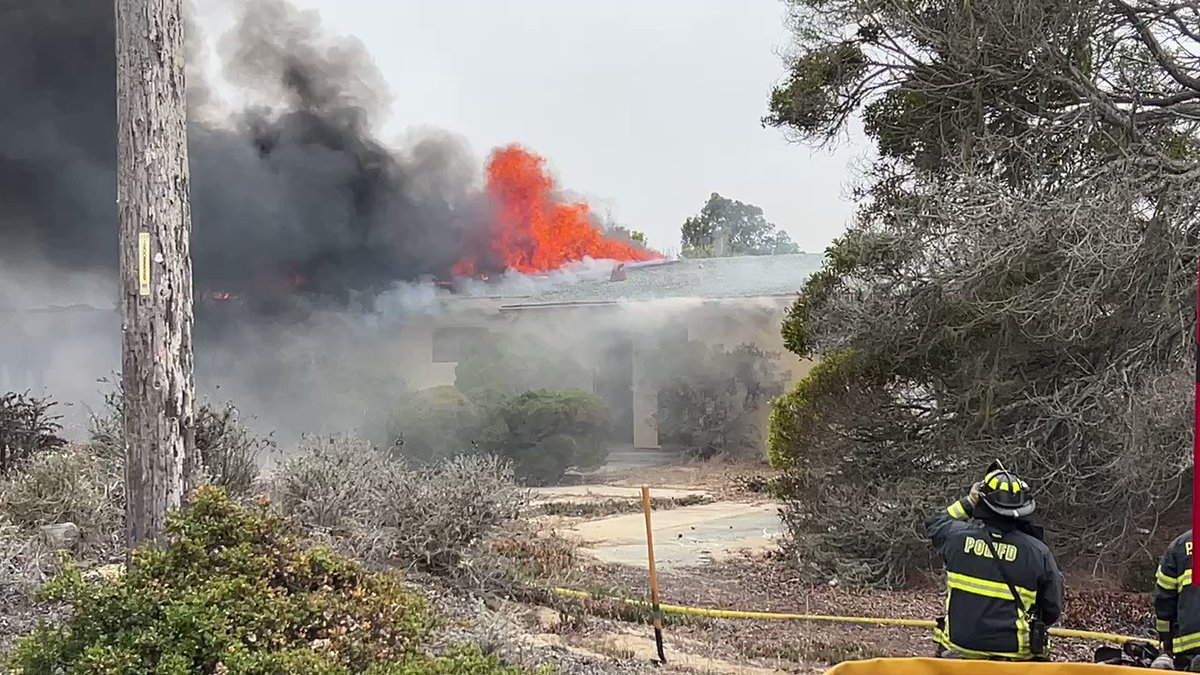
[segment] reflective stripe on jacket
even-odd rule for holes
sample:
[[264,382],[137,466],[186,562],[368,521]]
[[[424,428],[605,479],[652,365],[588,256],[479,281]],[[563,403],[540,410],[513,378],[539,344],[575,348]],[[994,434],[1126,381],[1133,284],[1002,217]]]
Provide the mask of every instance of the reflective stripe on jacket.
[[1157,630],[1172,635],[1172,651],[1176,654],[1190,653],[1200,650],[1200,591],[1192,585],[1192,531],[1188,530],[1173,541],[1162,558],[1156,574],[1156,591],[1154,601]]
[[[928,536],[944,561],[947,578],[947,603],[944,624],[935,631],[935,640],[944,647],[969,657],[1026,660],[1037,656],[1030,651],[1030,623],[1020,612],[1007,583],[1001,574],[988,541],[989,531],[982,522],[972,520],[973,506],[964,498],[935,513],[927,522]],[[1014,530],[992,540],[1005,571],[1015,587],[1027,611],[1035,611],[1048,626],[1056,623],[1061,616],[1063,600],[1063,581],[1053,556],[1044,542],[1024,532]]]

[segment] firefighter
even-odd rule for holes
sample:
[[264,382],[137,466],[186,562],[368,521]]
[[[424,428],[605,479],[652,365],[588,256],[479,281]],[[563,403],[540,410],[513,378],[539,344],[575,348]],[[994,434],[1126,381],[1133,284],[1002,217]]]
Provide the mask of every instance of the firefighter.
[[1036,504],[1028,484],[1011,471],[995,467],[972,487],[968,496],[935,513],[927,522],[928,537],[944,561],[947,577],[947,608],[934,633],[939,657],[1021,661],[1048,660],[1047,629],[1061,617],[1064,589],[1062,576],[1044,539],[1042,529],[1030,520]]
[[1192,530],[1188,529],[1171,543],[1161,561],[1156,574],[1156,592],[1154,598],[1156,629],[1163,647],[1163,655],[1154,661],[1154,667],[1162,669],[1179,668],[1196,672],[1200,671],[1200,593],[1192,584],[1192,555],[1193,543]]

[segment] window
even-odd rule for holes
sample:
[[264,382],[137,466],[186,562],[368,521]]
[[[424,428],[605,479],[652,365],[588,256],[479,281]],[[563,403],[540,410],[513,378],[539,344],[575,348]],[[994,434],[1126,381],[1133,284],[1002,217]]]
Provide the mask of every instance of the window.
[[432,359],[434,363],[456,363],[461,361],[473,351],[487,333],[486,329],[478,327],[447,327],[436,329],[433,334]]

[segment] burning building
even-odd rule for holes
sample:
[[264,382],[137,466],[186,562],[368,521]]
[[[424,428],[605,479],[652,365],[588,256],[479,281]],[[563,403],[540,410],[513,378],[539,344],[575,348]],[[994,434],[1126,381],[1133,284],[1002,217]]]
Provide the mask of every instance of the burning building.
[[[552,272],[568,264],[589,259],[624,261],[646,261],[663,259],[661,255],[638,244],[609,237],[597,223],[587,202],[561,200],[555,179],[547,172],[544,159],[524,147],[512,145],[494,150],[486,167],[485,201],[490,215],[462,238],[460,255],[453,263],[424,276],[433,277],[439,286],[454,289],[454,278],[467,277],[487,282],[508,272],[537,275]],[[368,305],[373,297],[387,290],[388,286],[361,283],[342,274],[339,267],[323,265],[324,256],[290,262],[213,287],[211,280],[199,297],[206,302],[247,302],[265,311],[277,310],[298,296],[343,306]]]
[[[793,255],[642,262],[620,265],[621,274],[613,274],[618,265],[605,266],[564,283],[535,284],[517,293],[500,288],[494,296],[444,298],[428,320],[397,326],[388,360],[408,378],[408,387],[416,389],[455,384],[457,366],[475,350],[506,336],[525,334],[547,340],[582,366],[567,385],[594,393],[608,403],[617,424],[616,442],[643,449],[658,448],[659,380],[655,360],[662,349],[671,349],[691,340],[726,349],[748,344],[781,355],[778,362],[788,383],[804,375],[812,365],[785,352],[780,331],[781,319],[807,277],[819,268],[820,256],[797,254]],[[761,429],[766,432],[764,409]]]
[[[398,147],[383,143],[374,132],[391,99],[386,85],[359,42],[325,35],[313,14],[295,10],[283,0],[247,0],[220,46],[221,73],[250,103],[235,110],[216,97],[203,68],[205,42],[194,21],[189,27],[189,152],[193,230],[197,383],[203,390],[262,412],[265,427],[306,431],[350,430],[368,409],[399,390],[453,382],[455,363],[475,338],[510,329],[558,333],[593,375],[579,385],[610,400],[631,443],[654,446],[652,388],[642,377],[646,344],[680,331],[715,342],[778,344],[777,316],[815,263],[797,257],[656,264],[659,254],[606,233],[585,203],[564,196],[539,155],[518,145],[501,147],[480,163],[461,138],[449,132],[421,132]],[[0,17],[0,208],[0,287],[11,303],[0,325],[0,376],[8,387],[42,388],[62,400],[80,400],[119,367],[120,320],[115,309],[115,182],[116,150],[114,26],[111,2],[28,3]],[[565,283],[558,269],[591,259],[624,262],[625,268]],[[92,309],[31,313],[30,308],[85,302],[71,292],[51,293],[68,279],[86,279]],[[509,271],[521,274],[518,292]]]

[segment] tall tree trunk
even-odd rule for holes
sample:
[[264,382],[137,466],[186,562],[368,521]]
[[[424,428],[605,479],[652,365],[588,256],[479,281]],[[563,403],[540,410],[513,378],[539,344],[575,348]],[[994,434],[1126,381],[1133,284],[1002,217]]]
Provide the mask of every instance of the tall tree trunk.
[[122,370],[127,507],[126,535],[129,548],[157,539],[164,530],[167,512],[180,506],[186,492],[194,443],[193,306],[190,248],[191,226],[185,102],[184,43],[181,0],[115,0],[116,24],[118,143],[117,187],[120,254],[123,347]]

